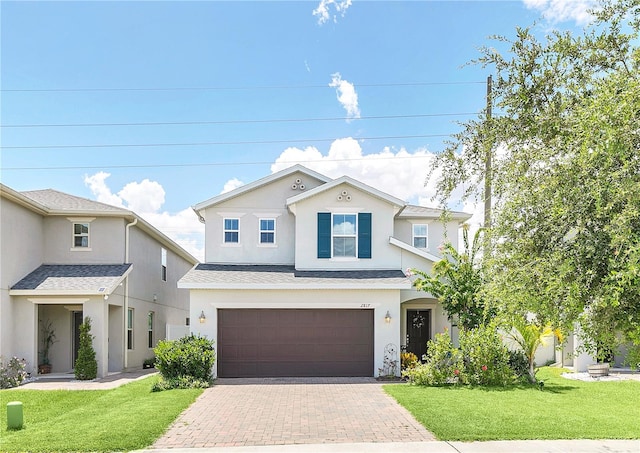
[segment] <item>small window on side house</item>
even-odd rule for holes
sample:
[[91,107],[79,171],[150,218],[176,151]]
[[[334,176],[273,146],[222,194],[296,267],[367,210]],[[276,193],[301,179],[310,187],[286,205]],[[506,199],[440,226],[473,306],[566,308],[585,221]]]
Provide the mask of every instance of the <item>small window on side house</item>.
[[239,243],[239,219],[235,218],[224,218],[224,243]]
[[127,317],[127,350],[133,350],[134,348],[134,308],[128,308]]
[[162,248],[161,249],[161,277],[162,281],[167,281],[167,253],[166,249]]
[[89,223],[73,223],[73,247],[78,248],[89,248]]
[[413,224],[413,246],[417,248],[423,249],[427,249],[428,241],[428,229],[426,224]]
[[154,345],[154,316],[154,312],[149,312],[148,315],[148,347],[153,349]]
[[260,244],[275,244],[275,219],[260,219],[259,222],[260,229],[259,234],[259,240]]

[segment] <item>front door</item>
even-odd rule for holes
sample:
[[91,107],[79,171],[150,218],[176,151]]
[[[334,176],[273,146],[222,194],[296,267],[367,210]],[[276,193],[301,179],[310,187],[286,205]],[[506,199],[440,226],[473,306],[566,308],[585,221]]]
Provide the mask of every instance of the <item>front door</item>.
[[83,321],[83,311],[72,311],[73,319],[73,353],[72,368],[75,368],[75,364],[78,357],[79,346],[80,342],[80,326]]
[[415,354],[418,358],[418,360],[422,360],[423,355],[427,353],[427,343],[431,338],[431,310],[407,310],[407,321],[406,330],[407,334],[406,343],[406,350]]

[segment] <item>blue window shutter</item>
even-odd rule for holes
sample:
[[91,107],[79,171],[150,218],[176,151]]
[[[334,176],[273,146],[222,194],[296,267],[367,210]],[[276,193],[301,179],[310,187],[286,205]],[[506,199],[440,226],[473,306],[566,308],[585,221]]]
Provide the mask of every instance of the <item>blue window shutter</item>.
[[331,258],[331,213],[318,213],[317,215],[318,221],[317,223],[318,239],[317,258]]
[[358,213],[358,258],[371,258],[372,254],[371,247],[371,236],[372,230],[371,217],[371,213]]

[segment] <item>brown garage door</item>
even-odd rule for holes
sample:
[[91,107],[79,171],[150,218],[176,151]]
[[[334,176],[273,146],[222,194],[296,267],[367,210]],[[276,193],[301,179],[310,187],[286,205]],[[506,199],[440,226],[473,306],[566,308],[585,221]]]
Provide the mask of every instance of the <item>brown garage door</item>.
[[218,376],[223,377],[346,376],[373,376],[373,345],[374,339],[373,310],[291,309],[220,309],[218,313]]

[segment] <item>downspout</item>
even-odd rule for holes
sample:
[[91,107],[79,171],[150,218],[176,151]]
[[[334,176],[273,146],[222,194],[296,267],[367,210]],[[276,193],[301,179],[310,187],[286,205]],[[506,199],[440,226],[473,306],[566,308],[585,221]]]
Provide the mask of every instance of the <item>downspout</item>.
[[[123,325],[123,360],[124,369],[127,369],[128,365],[127,343],[128,321],[129,295],[129,273],[125,278],[124,302]],[[130,227],[134,226],[138,223],[138,218],[135,218],[132,222],[126,225],[125,234],[125,264],[129,264],[130,256]]]

